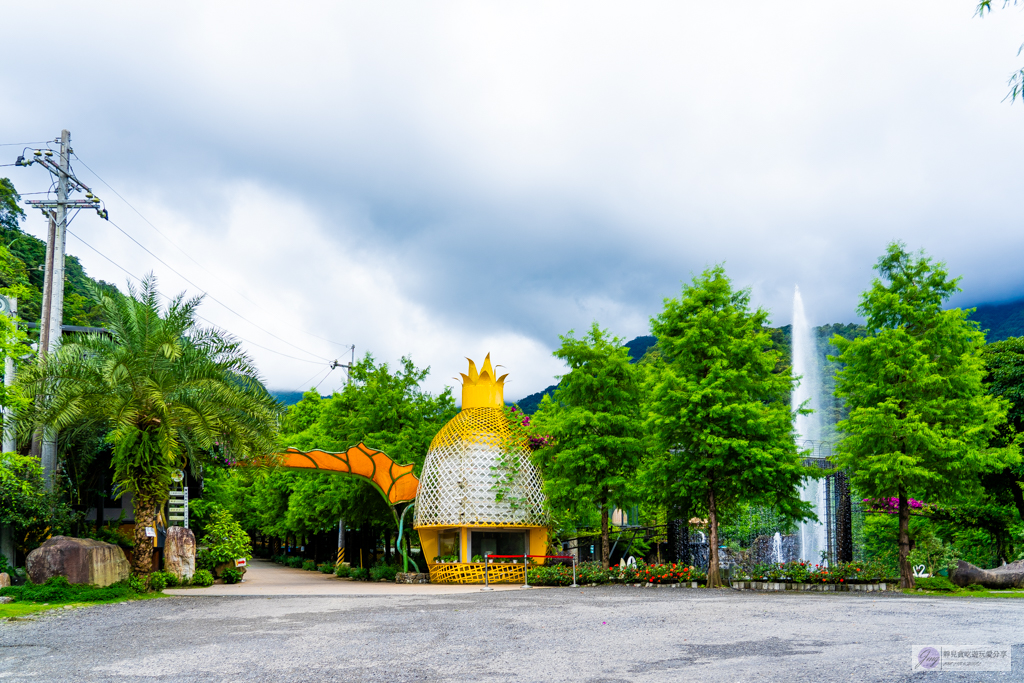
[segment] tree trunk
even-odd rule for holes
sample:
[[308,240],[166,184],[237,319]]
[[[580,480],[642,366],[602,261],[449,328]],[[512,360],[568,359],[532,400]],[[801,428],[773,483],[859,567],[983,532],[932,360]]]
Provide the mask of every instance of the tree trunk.
[[722,587],[722,583],[719,570],[718,528],[717,511],[716,501],[713,489],[709,489],[708,494],[709,549],[709,562],[707,574],[707,587],[712,588]]
[[902,485],[898,487],[899,521],[899,534],[898,541],[899,553],[900,589],[911,589],[915,586],[913,570],[909,561],[910,547],[909,525],[910,511],[906,489]]
[[136,575],[145,576],[152,572],[152,568],[154,548],[154,538],[146,535],[146,528],[155,528],[156,510],[155,498],[137,492],[133,497],[133,502],[135,522],[134,535],[135,546],[133,553],[133,571]]
[[601,513],[601,536],[600,551],[602,564],[606,569],[610,567],[609,546],[609,516],[607,506],[602,506]]

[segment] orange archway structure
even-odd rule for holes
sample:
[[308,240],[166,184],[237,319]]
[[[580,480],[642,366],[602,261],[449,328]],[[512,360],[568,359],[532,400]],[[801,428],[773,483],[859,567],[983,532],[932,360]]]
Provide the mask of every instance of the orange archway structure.
[[302,451],[291,447],[277,455],[278,466],[289,469],[304,470],[313,470],[359,477],[368,480],[389,502],[393,509],[396,504],[411,502],[415,500],[419,487],[419,480],[413,472],[413,464],[401,465],[395,463],[386,453],[368,447],[362,442],[344,452],[337,453],[320,450]]

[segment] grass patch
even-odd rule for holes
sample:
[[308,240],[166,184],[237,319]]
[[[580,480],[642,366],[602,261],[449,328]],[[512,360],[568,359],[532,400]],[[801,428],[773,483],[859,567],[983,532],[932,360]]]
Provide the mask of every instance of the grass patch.
[[37,613],[63,608],[69,606],[80,608],[104,604],[113,604],[128,601],[158,599],[173,596],[167,596],[161,593],[149,593],[147,594],[136,594],[131,597],[84,602],[48,603],[17,602],[5,604],[0,604],[0,621],[9,619],[14,620],[30,617]]
[[995,590],[972,588],[964,588],[956,587],[955,590],[935,590],[903,589],[901,592],[906,595],[913,596],[942,597],[965,598],[989,598],[1012,599],[1020,599],[1024,598],[1024,589],[1011,589]]

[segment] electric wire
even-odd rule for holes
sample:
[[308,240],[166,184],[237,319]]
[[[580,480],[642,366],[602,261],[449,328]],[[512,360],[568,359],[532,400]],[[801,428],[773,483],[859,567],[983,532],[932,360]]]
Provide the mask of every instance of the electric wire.
[[327,375],[326,375],[313,387],[314,391],[318,391],[319,387],[327,378],[332,373],[336,366],[331,366],[328,371]]
[[[218,299],[173,267],[136,239],[108,217],[107,221],[128,238],[158,261],[213,301],[228,311],[259,330],[301,352],[319,360],[315,361],[295,357],[278,351],[236,335],[248,343],[286,357],[310,363],[330,362],[330,360],[296,345],[257,324]],[[209,273],[210,271],[174,243],[100,176],[87,165],[77,154],[73,154],[74,158],[79,162],[126,204],[157,232],[187,257]],[[74,236],[84,244],[102,256],[135,279],[140,279],[119,265],[87,243],[79,235]],[[336,345],[340,344],[319,336],[305,333]],[[69,159],[69,174],[73,174]],[[245,295],[238,293],[251,302]],[[211,324],[209,320],[201,318]]]
[[[224,330],[241,341],[290,359],[312,364],[320,365],[320,362],[296,357],[259,344],[234,333],[202,316],[196,314],[196,317],[219,329]],[[67,232],[93,251],[133,279],[141,284],[143,280],[116,262],[108,256],[87,242],[74,232],[67,230]],[[170,297],[158,292],[158,294],[166,300],[171,301]]]
[[[258,308],[266,313],[272,313],[234,287],[193,257],[176,243],[153,223],[112,186],[100,176],[76,154],[73,154],[74,158],[122,201],[167,242],[194,263],[206,272],[221,282],[237,294]],[[337,346],[348,347],[350,344],[341,344],[332,340],[302,330],[303,334],[325,341]]]
[[0,143],[0,146],[17,146],[21,145],[23,146],[38,145],[42,145],[49,144],[53,141],[46,141],[27,142],[11,143]]
[[215,297],[181,273],[133,237],[116,223],[108,218],[107,221],[128,238],[158,261],[213,301],[259,330],[300,351],[325,362],[330,362],[330,360],[301,348],[285,339],[280,337],[250,320]]
[[[306,391],[305,387],[311,386],[308,384],[313,381],[317,377],[321,374],[322,370],[318,370],[313,376],[301,383],[299,388],[295,390],[295,393]],[[320,381],[322,384],[323,379],[326,379],[326,375]],[[332,368],[328,368],[328,375]],[[315,386],[319,386],[319,382],[318,384]]]

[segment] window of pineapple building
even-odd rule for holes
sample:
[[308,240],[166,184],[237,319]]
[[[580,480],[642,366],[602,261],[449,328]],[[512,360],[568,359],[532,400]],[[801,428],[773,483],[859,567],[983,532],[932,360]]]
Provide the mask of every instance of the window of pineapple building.
[[483,561],[484,555],[522,555],[526,552],[528,532],[522,531],[479,531],[473,530],[471,534],[471,555],[474,561]]
[[438,561],[449,562],[460,562],[460,529],[453,529],[451,530],[443,530],[438,532],[438,554],[441,559]]

